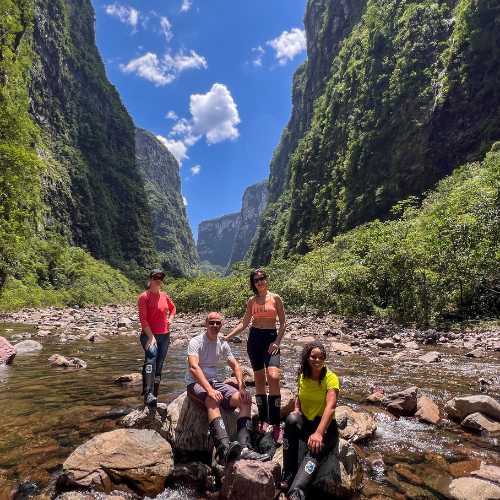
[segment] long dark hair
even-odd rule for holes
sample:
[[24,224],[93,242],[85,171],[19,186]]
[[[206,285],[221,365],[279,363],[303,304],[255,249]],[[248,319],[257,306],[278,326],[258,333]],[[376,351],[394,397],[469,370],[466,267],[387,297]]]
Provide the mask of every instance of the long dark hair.
[[[298,372],[299,377],[302,373],[303,378],[310,378],[311,374],[311,368],[308,360],[311,354],[312,350],[318,349],[322,352],[326,359],[326,351],[324,346],[321,342],[313,341],[305,345],[301,354],[301,358],[299,367]],[[325,378],[327,371],[326,365],[324,365],[321,372],[319,377],[318,382],[321,386],[321,381]]]
[[263,277],[267,279],[267,275],[265,271],[265,270],[258,268],[253,270],[250,274],[250,276],[249,281],[251,290],[253,291],[254,295],[258,295],[258,291],[255,285],[254,280],[254,276],[260,273],[263,273]]

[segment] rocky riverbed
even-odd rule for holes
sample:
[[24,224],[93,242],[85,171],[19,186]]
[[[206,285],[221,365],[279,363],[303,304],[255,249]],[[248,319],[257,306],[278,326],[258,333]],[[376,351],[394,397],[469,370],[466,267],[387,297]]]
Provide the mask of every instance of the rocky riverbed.
[[[499,419],[478,400],[463,414],[454,412],[449,402],[455,398],[461,409],[463,397],[487,397],[499,404],[500,335],[497,329],[468,330],[404,327],[387,321],[355,320],[330,316],[288,316],[287,331],[282,346],[282,386],[294,392],[297,356],[306,341],[320,338],[329,352],[327,364],[340,378],[341,388],[339,417],[348,422],[350,412],[371,417],[377,429],[361,440],[354,431],[349,439],[356,445],[364,471],[362,487],[353,498],[390,499],[424,499],[493,498],[499,481],[496,467],[500,466],[499,434],[496,429]],[[56,495],[55,479],[61,472],[62,464],[75,448],[97,434],[123,428],[123,417],[139,406],[141,350],[137,341],[139,329],[136,307],[132,305],[81,309],[73,308],[20,311],[0,316],[0,333],[17,352],[13,358],[8,346],[0,347],[0,357],[11,362],[0,370],[0,404],[5,411],[0,434],[0,498],[27,498],[38,495]],[[191,337],[203,331],[204,315],[178,314],[172,328],[172,343],[164,370],[165,380],[160,391],[160,402],[171,403],[184,391],[183,378],[186,346]],[[205,493],[167,488],[161,498],[206,498]],[[246,337],[243,333],[241,342],[232,345],[240,364],[248,365],[245,351]],[[241,318],[225,318],[225,327],[234,328]],[[483,496],[463,497],[471,486]]]

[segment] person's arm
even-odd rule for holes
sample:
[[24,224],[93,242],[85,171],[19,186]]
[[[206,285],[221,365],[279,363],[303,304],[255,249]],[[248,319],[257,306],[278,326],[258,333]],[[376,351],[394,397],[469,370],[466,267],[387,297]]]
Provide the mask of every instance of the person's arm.
[[138,301],[139,317],[141,326],[143,331],[148,337],[148,341],[143,349],[147,350],[151,345],[157,346],[156,338],[154,336],[149,325],[147,318],[147,300],[145,296],[141,295]]
[[283,304],[282,300],[280,296],[274,293],[274,297],[277,309],[279,321],[280,321],[280,326],[276,341],[269,346],[268,352],[273,355],[278,353],[279,347],[285,331],[286,325],[286,318]]
[[172,323],[176,313],[176,306],[167,294],[167,298],[166,298],[169,311],[169,315],[167,319],[168,323],[170,324]]
[[203,388],[207,392],[208,396],[215,400],[218,404],[222,401],[223,397],[222,393],[214,389],[210,384],[206,378],[199,364],[199,357],[195,355],[188,355],[189,370],[195,379]]
[[319,424],[315,432],[309,437],[308,444],[309,450],[313,453],[317,454],[321,451],[324,445],[323,440],[323,436],[331,422],[334,414],[337,403],[339,391],[338,389],[328,389],[326,396],[326,406]]
[[246,391],[244,383],[241,369],[235,358],[231,358],[233,359],[228,360],[228,364],[233,371],[237,380],[239,393],[239,400],[246,404],[251,403],[251,398],[250,394]]
[[242,321],[232,332],[226,336],[220,336],[223,340],[227,341],[243,331],[249,324],[252,318],[252,305],[253,296],[248,301],[246,311]]
[[295,405],[294,410],[290,413],[297,414],[302,414],[301,409],[301,403],[299,397],[297,396],[295,400]]

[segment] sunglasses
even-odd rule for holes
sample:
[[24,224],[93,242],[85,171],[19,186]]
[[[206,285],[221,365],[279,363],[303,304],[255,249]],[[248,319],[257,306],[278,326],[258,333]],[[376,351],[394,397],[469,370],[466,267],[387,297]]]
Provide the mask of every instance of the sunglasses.
[[209,320],[208,323],[211,326],[221,326],[222,322],[221,321],[213,320]]
[[162,281],[164,280],[164,276],[154,276],[151,278],[155,281]]
[[259,283],[257,282],[263,281],[267,279],[266,277],[258,277],[260,278],[255,278],[253,279],[254,283]]

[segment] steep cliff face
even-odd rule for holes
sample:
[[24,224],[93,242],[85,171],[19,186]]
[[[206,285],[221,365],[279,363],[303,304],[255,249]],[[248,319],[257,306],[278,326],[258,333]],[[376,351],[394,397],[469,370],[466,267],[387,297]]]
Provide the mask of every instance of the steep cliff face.
[[229,267],[236,262],[242,261],[249,250],[259,222],[260,217],[268,202],[268,181],[267,179],[250,186],[245,190],[242,200],[241,219],[240,226],[235,236],[229,261]]
[[397,201],[412,195],[420,195],[459,165],[471,160],[481,159],[494,141],[500,139],[500,116],[496,111],[500,103],[500,3],[471,0],[442,1],[368,0],[336,1],[310,0],[307,5],[305,19],[309,62],[297,68],[292,89],[293,111],[271,164],[269,187],[270,204],[262,216],[252,255],[252,265],[265,264],[270,258],[306,252],[310,236],[322,232],[330,239],[336,234],[366,221],[390,216],[390,209]]
[[231,256],[232,248],[235,237],[240,227],[241,221],[241,212],[226,215],[219,218],[207,220],[200,223],[198,227],[198,231],[197,250],[201,261],[207,261],[212,265],[220,266],[225,268],[227,265]]
[[179,173],[179,165],[176,159],[168,150],[153,134],[141,128],[137,128],[135,133],[137,165],[143,180],[151,212],[156,248],[159,254],[162,267],[164,271],[173,276],[192,276],[198,274],[200,270],[200,263],[191,229],[189,225],[181,194],[181,179]]
[[144,271],[156,262],[152,222],[144,186],[135,161],[135,127],[115,88],[107,79],[103,63],[95,43],[94,24],[94,11],[90,0],[35,0],[34,5],[33,49],[36,54],[31,67],[30,111],[40,129],[44,149],[43,158],[49,167],[44,183],[43,197],[46,205],[45,222],[47,230],[63,234],[73,245],[85,248],[96,258],[104,260],[138,281],[144,282]]

